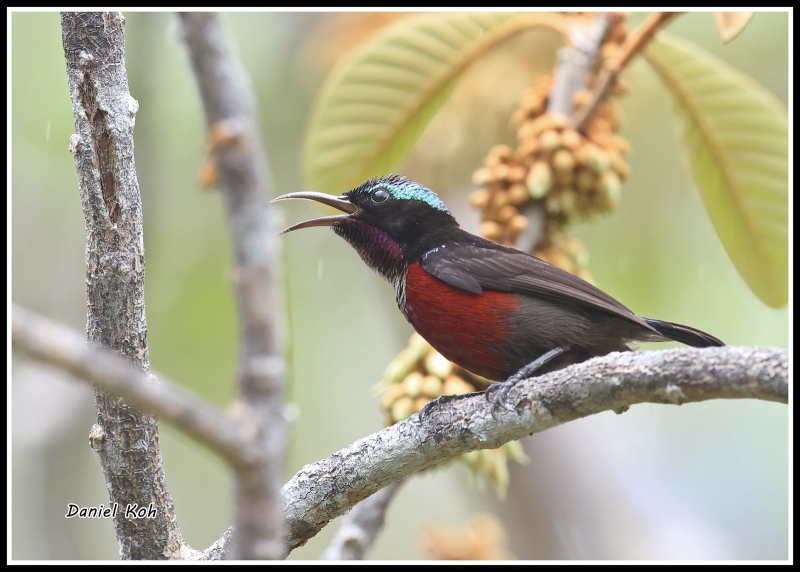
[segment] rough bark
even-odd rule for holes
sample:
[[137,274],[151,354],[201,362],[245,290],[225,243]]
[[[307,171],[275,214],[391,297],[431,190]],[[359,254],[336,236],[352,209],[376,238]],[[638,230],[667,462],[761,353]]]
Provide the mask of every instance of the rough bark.
[[[288,551],[304,544],[329,522],[350,510],[353,506],[387,486],[450,457],[478,449],[498,447],[506,442],[582,417],[608,410],[622,413],[636,403],[680,404],[715,399],[757,399],[788,403],[788,351],[776,348],[742,347],[685,348],[662,351],[614,353],[518,383],[506,399],[508,409],[500,412],[496,421],[490,414],[491,404],[481,395],[471,395],[438,408],[421,423],[417,415],[358,441],[323,460],[303,467],[281,490],[283,514],[288,524],[284,543]],[[98,386],[117,389],[127,397],[149,395],[117,367],[106,367],[107,354],[103,350],[87,348],[86,355],[68,350],[75,346],[58,340],[68,329],[50,324],[42,330],[28,311],[14,308],[12,335],[14,348],[38,360],[55,365],[83,379],[94,378]],[[180,424],[205,412],[193,413],[196,398],[190,396],[187,404],[172,404],[188,397],[167,386],[168,405],[157,405],[165,418]],[[203,553],[221,553],[230,535],[230,529],[217,544]],[[257,438],[242,428],[243,450],[259,451],[246,445],[248,438],[257,445]],[[149,378],[137,373],[140,387],[149,384]],[[202,554],[184,547],[182,557]],[[198,440],[209,443],[207,435],[191,434]],[[117,364],[127,371],[133,371],[128,364]],[[356,513],[354,520],[365,521]],[[246,462],[259,463],[258,457]]]
[[[138,104],[130,95],[125,68],[124,45],[124,18],[119,12],[62,13],[62,38],[76,133],[71,137],[70,150],[74,155],[86,228],[87,339],[90,345],[108,348],[129,360],[142,372],[149,372],[144,296],[144,258],[141,202],[134,164],[133,131]],[[99,456],[111,502],[120,506],[114,524],[122,559],[163,559],[175,556],[182,541],[162,467],[156,417],[141,412],[117,396],[95,388],[97,420],[90,433],[90,444]],[[147,507],[151,502],[157,512],[156,518],[127,518],[124,508],[134,504]]]
[[622,413],[634,404],[647,402],[679,405],[711,399],[753,398],[788,403],[788,353],[783,349],[750,347],[721,347],[717,348],[685,348],[661,351],[614,353],[519,383],[511,391],[506,401],[510,409],[502,412],[495,422],[490,413],[491,404],[480,394],[449,403],[421,423],[417,415],[356,442],[325,459],[304,467],[283,488],[284,515],[289,525],[287,542],[291,549],[302,545],[329,522],[381,488],[450,457],[477,449],[496,448],[503,444],[575,419],[608,410]]

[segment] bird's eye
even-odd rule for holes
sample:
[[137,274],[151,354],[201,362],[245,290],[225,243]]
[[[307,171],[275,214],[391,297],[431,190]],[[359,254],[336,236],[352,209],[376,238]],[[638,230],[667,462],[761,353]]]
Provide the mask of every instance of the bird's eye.
[[372,198],[372,203],[378,204],[382,203],[389,199],[389,193],[383,189],[379,189],[373,193]]

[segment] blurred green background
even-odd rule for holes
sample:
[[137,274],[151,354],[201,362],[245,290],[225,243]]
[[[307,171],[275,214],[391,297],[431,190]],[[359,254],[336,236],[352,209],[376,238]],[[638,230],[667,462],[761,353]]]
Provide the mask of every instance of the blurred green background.
[[[753,401],[717,401],[680,407],[640,405],[621,416],[608,412],[525,439],[531,465],[514,468],[508,501],[470,487],[463,467],[455,466],[409,481],[389,510],[387,525],[369,556],[382,559],[425,558],[419,525],[430,519],[461,523],[478,510],[496,513],[507,528],[510,551],[520,558],[788,559],[788,407]],[[203,160],[204,118],[173,13],[126,13],[127,65],[131,93],[140,103],[135,134],[137,168],[145,215],[146,297],[151,362],[154,370],[224,408],[232,398],[237,355],[236,318],[230,282],[231,248],[219,192],[199,189],[196,173]],[[624,75],[632,93],[620,101],[627,116],[621,133],[632,143],[631,173],[617,214],[573,229],[589,248],[595,282],[639,314],[692,325],[734,344],[788,347],[788,310],[769,310],[751,294],[724,253],[681,161],[673,130],[670,98],[646,63],[637,60]],[[286,396],[301,412],[291,427],[287,475],[382,427],[376,399],[367,392],[412,333],[395,306],[393,289],[366,268],[352,249],[328,231],[319,229],[282,237],[287,344],[291,375]],[[85,327],[83,222],[74,164],[67,148],[73,129],[58,13],[12,13],[11,103],[12,300],[81,330]],[[12,365],[12,559],[117,559],[112,521],[65,520],[67,502],[94,506],[108,501],[100,467],[86,441],[94,416],[91,389],[56,372],[16,359]],[[299,155],[305,122],[316,91],[336,57],[371,28],[356,18],[324,13],[222,14],[229,39],[250,78],[277,195],[303,189]],[[401,171],[439,192],[465,227],[475,232],[479,216],[465,205],[471,176],[493,144],[515,140],[507,119],[530,80],[552,68],[559,39],[553,34],[527,34],[475,66],[428,129]],[[231,484],[226,464],[164,423],[160,436],[167,478],[183,535],[194,548],[205,548],[231,524]],[[738,39],[723,47],[709,13],[691,13],[678,18],[668,27],[752,76],[786,103],[788,86],[788,14],[759,12]],[[290,558],[317,559],[339,523],[335,522]],[[287,225],[314,213],[310,204],[280,206]]]

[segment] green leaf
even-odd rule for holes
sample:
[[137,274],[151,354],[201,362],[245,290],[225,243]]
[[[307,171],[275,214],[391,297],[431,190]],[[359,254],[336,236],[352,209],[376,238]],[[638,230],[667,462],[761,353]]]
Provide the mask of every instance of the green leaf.
[[354,187],[370,177],[390,172],[408,153],[431,119],[447,99],[460,74],[475,59],[521,32],[542,25],[567,34],[572,20],[563,15],[542,13],[515,14],[503,13],[455,14],[427,14],[404,19],[386,29],[367,42],[335,70],[322,88],[313,109],[304,144],[304,165],[307,184],[313,190],[332,193],[342,192]]
[[776,308],[784,306],[788,299],[788,117],[785,107],[769,92],[753,80],[689,42],[661,32],[649,45],[644,55],[674,96],[678,131],[685,155],[707,211],[718,235],[739,273],[751,289],[765,304]]

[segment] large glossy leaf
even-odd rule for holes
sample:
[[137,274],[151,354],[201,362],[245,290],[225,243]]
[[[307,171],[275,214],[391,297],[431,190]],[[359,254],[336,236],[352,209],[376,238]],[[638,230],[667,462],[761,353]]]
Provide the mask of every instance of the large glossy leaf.
[[772,307],[784,307],[788,297],[788,119],[785,107],[770,93],[751,78],[734,69],[688,41],[661,32],[646,49],[645,56],[674,96],[679,137],[709,216],[725,248],[740,274],[751,289],[763,302]]
[[568,17],[556,14],[538,13],[521,14],[507,13],[452,14],[426,14],[404,19],[384,30],[366,43],[336,69],[322,88],[314,107],[306,135],[304,150],[304,166],[308,186],[313,190],[336,193],[350,189],[370,177],[390,172],[409,151],[438,109],[443,105],[460,73],[475,59],[521,32],[534,27],[545,26],[567,33],[571,21]]

